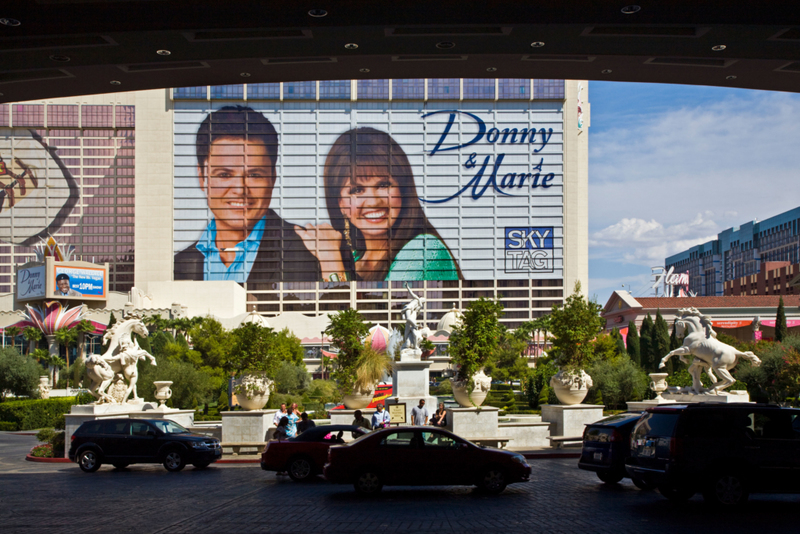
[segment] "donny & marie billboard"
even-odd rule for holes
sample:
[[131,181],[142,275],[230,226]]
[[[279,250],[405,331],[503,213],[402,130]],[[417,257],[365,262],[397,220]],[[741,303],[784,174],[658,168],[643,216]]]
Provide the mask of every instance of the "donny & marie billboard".
[[559,102],[465,103],[457,108],[423,109],[422,103],[249,103],[238,106],[186,102],[175,110],[174,279],[250,282],[364,280],[477,280],[563,277],[563,104]]

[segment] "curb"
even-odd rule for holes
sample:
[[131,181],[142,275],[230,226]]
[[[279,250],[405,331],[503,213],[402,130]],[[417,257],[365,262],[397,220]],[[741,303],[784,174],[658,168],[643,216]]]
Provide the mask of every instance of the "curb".
[[44,458],[31,456],[30,454],[27,454],[25,459],[26,461],[44,463],[73,463],[67,458]]

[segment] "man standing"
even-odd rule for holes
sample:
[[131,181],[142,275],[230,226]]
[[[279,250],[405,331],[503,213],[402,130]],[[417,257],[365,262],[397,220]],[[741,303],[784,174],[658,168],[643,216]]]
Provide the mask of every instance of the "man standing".
[[421,398],[417,407],[412,408],[411,415],[411,424],[415,426],[422,426],[427,425],[429,416],[429,412],[425,406],[425,400]]
[[273,425],[278,427],[281,419],[288,416],[287,408],[285,403],[281,405],[279,411],[275,413],[273,420]]
[[276,165],[278,149],[278,134],[268,119],[261,113],[247,107],[226,106],[209,114],[200,125],[196,136],[197,172],[200,187],[213,217],[198,241],[174,256],[174,280],[229,280],[240,282],[317,281],[321,277],[318,260],[307,249],[291,224],[283,220],[270,208],[276,180]]
[[314,428],[316,425],[314,421],[309,419],[308,413],[304,412],[300,415],[301,421],[297,425],[297,431],[298,435],[302,433],[311,428]]
[[54,293],[55,296],[82,296],[82,294],[75,290],[70,288],[70,279],[68,275],[64,273],[56,275],[56,289]]
[[383,404],[377,404],[377,411],[373,414],[371,422],[373,429],[377,429],[388,428],[390,425],[390,416],[389,412],[384,410]]

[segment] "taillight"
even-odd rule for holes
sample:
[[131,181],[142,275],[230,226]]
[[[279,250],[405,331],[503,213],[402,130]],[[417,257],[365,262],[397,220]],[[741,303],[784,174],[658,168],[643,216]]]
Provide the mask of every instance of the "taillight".
[[75,436],[74,433],[71,437],[71,442],[75,440]]
[[674,437],[670,438],[670,444],[669,448],[670,452],[670,456],[674,458],[680,454],[682,450],[683,443],[681,439]]
[[614,443],[617,442],[621,442],[624,440],[623,436],[619,431],[615,429],[612,433],[611,435],[610,442]]

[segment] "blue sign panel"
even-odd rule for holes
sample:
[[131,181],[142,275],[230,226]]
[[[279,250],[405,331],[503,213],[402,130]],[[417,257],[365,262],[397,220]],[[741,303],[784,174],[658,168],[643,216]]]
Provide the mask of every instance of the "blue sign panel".
[[105,297],[105,269],[55,266],[55,290],[53,296],[60,297]]
[[553,237],[554,227],[505,227],[505,273],[552,273],[554,269],[554,254]]

